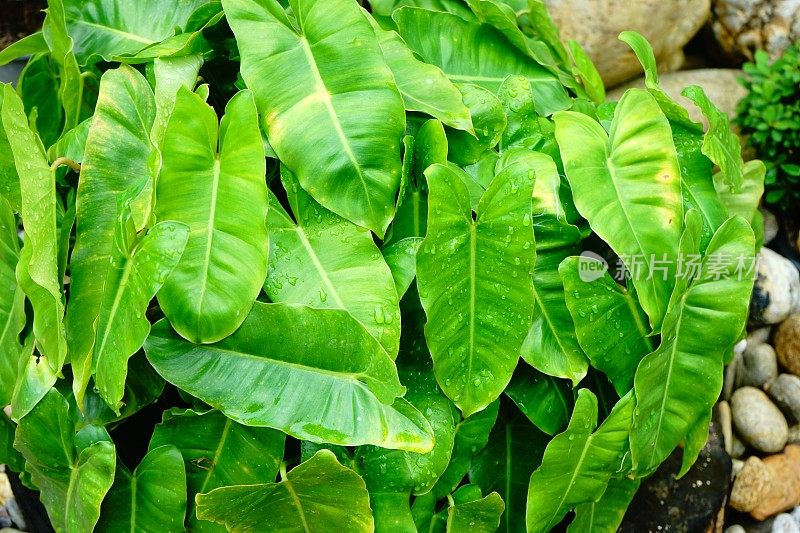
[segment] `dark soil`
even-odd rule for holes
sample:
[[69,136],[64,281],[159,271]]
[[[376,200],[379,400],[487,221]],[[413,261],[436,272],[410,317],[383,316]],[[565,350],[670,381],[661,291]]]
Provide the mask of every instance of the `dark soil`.
[[21,38],[40,30],[44,17],[42,10],[46,7],[46,0],[0,0],[0,51]]

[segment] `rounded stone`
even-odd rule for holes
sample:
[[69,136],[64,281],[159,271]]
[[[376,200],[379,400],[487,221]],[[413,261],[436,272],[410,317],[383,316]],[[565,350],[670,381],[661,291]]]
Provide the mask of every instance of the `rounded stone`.
[[778,360],[782,366],[794,374],[800,375],[800,313],[792,315],[782,322],[777,329],[775,337],[775,344]]
[[755,50],[766,50],[774,60],[794,42],[800,39],[800,0],[713,0],[711,23],[712,30],[724,53],[733,61],[753,60]]
[[768,248],[763,247],[758,258],[758,270],[750,306],[750,323],[763,325],[776,324],[785,320],[790,314],[800,311],[800,273],[791,261]]
[[744,512],[749,512],[756,508],[761,502],[766,494],[771,482],[771,474],[769,470],[758,457],[750,457],[745,461],[743,466],[734,479],[729,501],[730,506],[739,511]]
[[777,515],[772,523],[771,533],[800,533],[800,527],[792,516],[792,515],[785,513]]
[[732,419],[738,435],[748,445],[757,450],[768,453],[780,452],[788,440],[788,425],[784,416],[781,412],[770,400],[764,392],[753,387],[742,387],[733,394],[731,400]]
[[748,386],[761,387],[778,376],[778,366],[776,353],[772,346],[765,344],[749,344],[744,351],[736,373],[737,386]]
[[787,419],[795,423],[800,422],[800,377],[790,374],[781,374],[775,380],[768,384],[767,391],[773,401],[783,412]]
[[779,225],[776,216],[770,211],[760,206],[759,210],[761,211],[764,223],[764,243],[767,244],[771,242],[777,235],[779,231]]
[[634,30],[645,36],[652,45],[659,66],[665,70],[676,70],[683,62],[682,48],[707,21],[710,13],[710,0],[642,0],[635,2],[623,2],[616,0],[546,0],[547,7],[564,40],[573,39],[580,43],[591,57],[606,85],[610,87],[641,74],[641,66],[628,45],[618,40],[619,33],[623,30]]

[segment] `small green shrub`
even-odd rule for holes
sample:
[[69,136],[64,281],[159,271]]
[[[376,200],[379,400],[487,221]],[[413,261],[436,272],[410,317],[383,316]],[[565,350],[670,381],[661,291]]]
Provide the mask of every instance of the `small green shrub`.
[[757,53],[754,63],[745,65],[744,70],[750,77],[742,81],[749,93],[739,104],[737,121],[743,133],[749,136],[748,142],[765,162],[767,169],[765,181],[765,201],[787,212],[800,206],[800,43],[795,43],[782,57],[771,63],[767,54],[761,50]]

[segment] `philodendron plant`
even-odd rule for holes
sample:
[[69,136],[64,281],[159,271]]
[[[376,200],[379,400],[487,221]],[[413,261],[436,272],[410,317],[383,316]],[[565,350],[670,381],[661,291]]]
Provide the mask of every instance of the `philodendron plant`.
[[711,408],[721,390],[722,365],[743,333],[761,228],[757,208],[765,170],[760,162],[743,163],[727,119],[697,86],[684,91],[708,119],[705,128],[659,88],[652,49],[638,33],[622,34],[646,69],[646,89],[630,89],[619,102],[607,102],[599,75],[578,43],[562,44],[541,0],[379,0],[362,5],[355,0],[51,0],[42,30],[0,52],[0,62],[31,55],[18,84],[0,90],[0,406],[0,460],[38,492],[56,531],[452,531],[548,531],[572,513],[570,531],[615,531],[639,484],[680,446],[688,470],[706,440]]

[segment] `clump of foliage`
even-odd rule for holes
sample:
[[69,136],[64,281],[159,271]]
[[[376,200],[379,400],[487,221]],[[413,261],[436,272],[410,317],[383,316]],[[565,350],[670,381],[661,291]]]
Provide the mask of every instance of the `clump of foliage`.
[[[619,103],[605,102],[602,82],[579,45],[563,46],[540,0],[513,9],[497,0],[374,1],[367,11],[354,0],[193,0],[153,0],[145,13],[137,3],[119,0],[51,0],[43,29],[6,50],[0,60],[33,54],[16,89],[2,86],[0,142],[0,406],[0,459],[39,492],[56,531],[273,531],[547,531],[574,512],[570,530],[615,531],[640,482],[682,443],[685,471],[706,441],[710,411],[721,389],[723,363],[743,331],[753,280],[736,272],[753,264],[764,166],[743,164],[726,119],[696,86],[684,91],[710,119],[707,132],[660,89],[652,50],[639,34],[623,34],[647,70],[647,89],[630,89]],[[596,258],[577,256],[586,247],[623,262],[632,276],[617,282]],[[130,448],[131,435],[150,437],[147,449]],[[679,268],[694,257],[693,276]]]
[[800,207],[800,41],[788,48],[780,58],[772,62],[765,51],[756,52],[755,61],[744,66],[747,77],[741,80],[749,94],[739,103],[737,122],[743,134],[747,135],[747,141],[764,161],[767,169],[765,180],[765,203],[777,206],[785,212],[796,212]]

